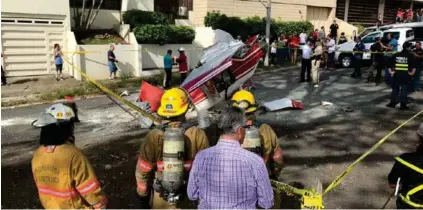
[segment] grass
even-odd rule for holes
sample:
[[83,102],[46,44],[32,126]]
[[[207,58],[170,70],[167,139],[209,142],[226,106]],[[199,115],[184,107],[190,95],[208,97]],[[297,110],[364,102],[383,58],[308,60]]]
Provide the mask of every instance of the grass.
[[[39,94],[38,98],[34,100],[27,100],[29,99],[22,100],[20,99],[1,103],[1,107],[8,107],[22,105],[30,103],[35,103],[52,102],[56,100],[65,99],[66,96],[80,97],[87,96],[101,95],[104,94],[102,91],[93,84],[88,82],[82,82],[78,84],[71,86],[66,86],[55,89],[47,93]],[[143,80],[155,86],[162,86],[163,80],[163,74],[156,75],[142,78],[137,77],[123,76],[113,81],[106,80],[104,81],[96,81],[98,82],[111,91],[120,95],[119,90],[128,89],[132,89],[139,90],[139,89]],[[179,84],[179,74],[175,73],[172,79],[172,84]]]

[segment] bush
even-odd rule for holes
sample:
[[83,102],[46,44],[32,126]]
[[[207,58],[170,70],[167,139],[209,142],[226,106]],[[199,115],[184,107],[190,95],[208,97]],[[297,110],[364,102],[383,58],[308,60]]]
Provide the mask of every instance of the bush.
[[125,23],[130,25],[132,29],[138,26],[141,26],[150,24],[154,25],[159,24],[166,25],[169,23],[167,18],[163,13],[157,12],[148,11],[136,10],[129,10],[123,14],[123,19]]
[[143,25],[134,29],[134,34],[137,39],[138,43],[143,44],[191,44],[195,37],[195,32],[192,28],[185,26],[163,25]]
[[[218,11],[207,12],[207,15],[204,19],[205,26],[223,30],[229,33],[234,37],[239,35],[243,37],[252,36],[259,34],[264,35],[266,26],[266,19],[256,16],[243,19],[236,17],[228,17],[224,14],[222,14]],[[271,26],[270,30],[271,36],[275,37],[281,34],[300,34],[304,30],[308,33],[312,32],[314,27],[310,22],[304,21],[291,21],[287,22],[277,21],[273,19],[271,21]]]

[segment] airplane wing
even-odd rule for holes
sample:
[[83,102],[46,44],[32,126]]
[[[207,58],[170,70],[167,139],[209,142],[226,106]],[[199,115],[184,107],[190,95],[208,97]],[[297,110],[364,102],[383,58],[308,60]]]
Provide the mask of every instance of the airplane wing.
[[202,65],[194,69],[188,76],[182,84],[181,87],[190,92],[204,84],[211,79],[232,65],[232,57],[238,50],[244,46],[244,43],[237,41],[233,41],[229,43],[221,42],[217,43],[206,50],[202,58]]

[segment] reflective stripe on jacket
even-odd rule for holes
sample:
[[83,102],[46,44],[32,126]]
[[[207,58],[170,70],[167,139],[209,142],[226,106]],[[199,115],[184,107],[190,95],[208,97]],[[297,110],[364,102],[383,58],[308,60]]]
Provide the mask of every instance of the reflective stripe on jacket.
[[[419,185],[418,185],[407,192],[405,196],[401,194],[399,194],[400,197],[403,202],[407,203],[407,204],[416,208],[423,208],[423,204],[419,204],[414,202],[409,197],[416,193],[423,190],[423,183]],[[394,158],[400,163],[409,168],[423,175],[423,169],[420,168],[406,161],[399,157]]]
[[32,167],[33,177],[38,189],[40,200],[44,208],[49,209],[63,209],[100,208],[106,208],[107,200],[96,177],[94,171],[89,162],[82,152],[74,145],[70,143],[57,146],[40,146],[35,152],[32,161]]
[[[141,144],[137,163],[135,173],[136,176],[137,192],[140,196],[147,196],[152,188],[152,183],[155,177],[155,172],[160,173],[163,169],[163,138],[164,132],[158,129],[154,129],[147,134],[145,138],[145,141]],[[209,147],[208,139],[204,131],[197,127],[189,127],[185,132],[185,158],[184,167],[186,172],[185,177],[185,181],[187,181],[189,172],[196,154],[200,151]]]
[[395,66],[395,70],[398,71],[408,71],[409,69],[408,64],[402,64],[396,63]]

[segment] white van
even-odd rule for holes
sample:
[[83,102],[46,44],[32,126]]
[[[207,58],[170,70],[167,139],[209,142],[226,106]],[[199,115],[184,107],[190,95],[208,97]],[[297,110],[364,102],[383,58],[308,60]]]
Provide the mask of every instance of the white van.
[[[383,31],[378,31],[372,32],[361,38],[367,50],[370,50],[370,46],[374,44],[377,37],[386,37],[390,33],[394,37],[398,37],[398,51],[402,51],[402,46],[406,39],[408,40],[414,36],[414,32],[412,28],[393,28]],[[337,50],[335,53],[335,61],[340,64],[345,68],[352,67],[353,56],[352,52],[356,44],[354,41],[350,41],[337,46]],[[363,53],[363,61],[370,61],[371,57],[371,53]]]

